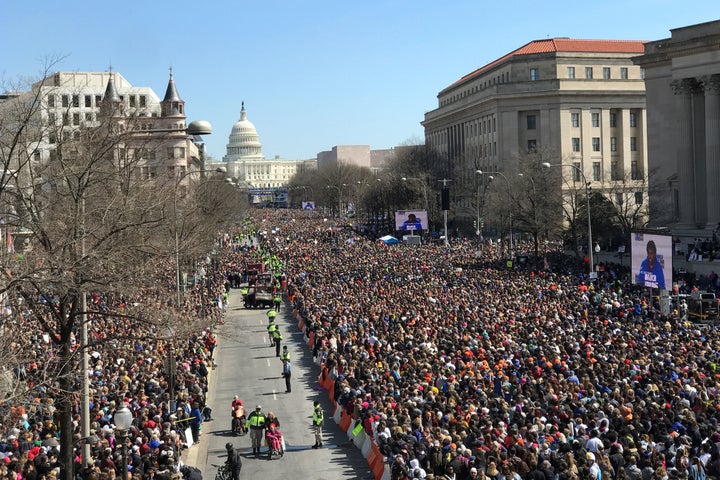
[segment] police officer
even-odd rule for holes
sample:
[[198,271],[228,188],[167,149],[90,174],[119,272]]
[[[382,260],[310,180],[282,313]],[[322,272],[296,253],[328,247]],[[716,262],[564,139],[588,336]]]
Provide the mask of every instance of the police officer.
[[250,430],[250,436],[254,455],[259,455],[260,451],[261,443],[264,437],[263,432],[265,428],[266,418],[262,411],[262,405],[257,405],[255,409],[248,417],[246,423]]
[[274,333],[278,328],[274,321],[274,318],[269,318],[269,323],[267,329],[269,337],[271,347],[274,346]]
[[286,344],[282,346],[282,351],[279,358],[281,362],[290,361],[291,357]]
[[280,310],[281,305],[282,301],[282,298],[279,293],[275,293],[273,300],[274,304],[275,312],[279,312]]
[[314,401],[314,408],[312,416],[312,424],[313,430],[315,437],[315,443],[312,448],[315,449],[322,447],[322,427],[324,420],[324,414],[321,406],[320,405],[319,401]]
[[290,384],[291,376],[291,363],[289,359],[283,360],[283,370],[282,375],[285,379],[286,388],[286,392],[284,393],[291,393],[291,382]]
[[283,338],[281,334],[279,328],[278,330],[277,326],[273,333],[273,338],[275,345],[276,353],[276,357],[280,357],[281,342]]

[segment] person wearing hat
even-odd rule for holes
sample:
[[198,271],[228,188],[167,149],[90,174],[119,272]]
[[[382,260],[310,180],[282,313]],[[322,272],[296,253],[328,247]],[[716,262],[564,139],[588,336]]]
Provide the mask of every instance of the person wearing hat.
[[261,443],[264,437],[263,432],[266,427],[266,417],[262,412],[262,405],[257,405],[254,411],[247,418],[246,424],[249,428],[253,452],[252,452],[255,456],[260,454]]
[[291,376],[291,363],[289,358],[283,361],[283,365],[282,376],[284,377],[286,386],[286,393],[291,393],[291,382],[290,384]]
[[322,447],[322,427],[324,420],[324,414],[321,406],[319,401],[314,401],[314,408],[312,416],[312,424],[313,430],[315,437],[315,443],[312,448],[315,449]]
[[601,469],[599,465],[596,461],[595,454],[591,452],[586,452],[586,459],[590,470],[589,479],[592,480],[602,480],[602,476]]

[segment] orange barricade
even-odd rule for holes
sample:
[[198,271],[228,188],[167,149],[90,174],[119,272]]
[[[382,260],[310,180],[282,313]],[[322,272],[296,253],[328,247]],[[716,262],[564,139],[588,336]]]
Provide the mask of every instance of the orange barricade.
[[379,449],[377,445],[373,443],[370,450],[367,460],[370,467],[373,471],[374,476],[376,480],[380,480],[384,473],[384,467],[383,456]]
[[313,347],[314,345],[315,335],[314,331],[311,331],[309,335],[309,338],[307,343],[309,347]]
[[335,384],[335,380],[330,380],[328,388],[327,387],[329,398],[333,405],[337,404],[336,403],[334,398]]
[[343,410],[341,417],[340,424],[340,428],[345,432],[347,432],[351,423],[352,419],[352,416],[348,414]]
[[298,330],[302,331],[303,330],[305,325],[302,316],[298,316]]

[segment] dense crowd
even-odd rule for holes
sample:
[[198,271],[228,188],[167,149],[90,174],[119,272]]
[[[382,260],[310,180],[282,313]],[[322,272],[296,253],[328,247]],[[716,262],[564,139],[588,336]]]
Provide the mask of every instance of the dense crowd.
[[[103,479],[122,478],[122,442],[126,442],[129,477],[136,480],[182,478],[180,458],[184,450],[196,442],[204,420],[211,419],[211,404],[206,397],[209,371],[214,368],[213,353],[216,343],[213,327],[222,323],[228,292],[228,272],[242,269],[243,264],[255,260],[257,253],[229,234],[218,240],[219,259],[202,259],[197,278],[182,295],[182,307],[177,309],[173,262],[160,261],[156,268],[156,273],[138,298],[116,298],[96,291],[88,298],[89,310],[88,337],[89,348],[90,436],[82,437],[80,387],[72,396],[74,468],[78,479]],[[60,393],[47,384],[44,378],[48,362],[57,360],[58,346],[39,330],[35,312],[15,307],[4,310],[4,328],[17,332],[14,347],[31,353],[32,359],[14,369],[14,379],[21,381],[17,391],[29,390],[28,396],[2,402],[2,412],[5,419],[0,426],[0,478],[44,479],[57,478],[60,473],[59,421],[57,403]],[[182,325],[183,331],[160,331],[156,322],[138,322],[134,317],[143,310],[167,316],[165,326]],[[134,419],[128,431],[122,432],[114,425],[115,411],[127,404]],[[84,444],[89,446],[90,458],[82,459]],[[174,395],[170,394],[171,376],[174,382]],[[122,315],[104,315],[108,310]]]
[[457,241],[449,245],[387,245],[362,238],[328,220],[287,212],[284,218],[266,218],[281,230],[266,240],[282,257],[289,280],[289,296],[315,338],[313,353],[336,381],[334,395],[339,405],[364,425],[392,466],[392,478],[588,479],[720,478],[720,396],[717,366],[720,338],[716,329],[689,324],[659,313],[649,295],[630,284],[627,267],[606,264],[597,280],[590,282],[574,260],[547,246],[544,263],[508,266],[496,245]]

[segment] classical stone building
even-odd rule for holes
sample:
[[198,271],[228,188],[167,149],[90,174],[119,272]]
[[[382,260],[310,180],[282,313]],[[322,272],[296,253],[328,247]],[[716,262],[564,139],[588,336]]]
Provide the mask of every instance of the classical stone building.
[[645,88],[641,68],[631,60],[643,51],[643,43],[638,41],[554,38],[532,41],[459,79],[438,93],[438,107],[426,113],[424,121],[426,144],[447,162],[447,178],[452,178],[453,205],[456,215],[472,217],[477,170],[502,172],[511,178],[521,172],[522,158],[541,151],[545,161],[570,167],[553,169],[553,174],[565,178],[557,185],[579,182],[585,177],[594,191],[601,191],[611,184],[623,183],[623,197],[609,198],[619,202],[629,197],[636,202],[646,202],[647,157],[646,142]]
[[262,145],[259,140],[259,135],[255,126],[247,117],[247,112],[242,101],[240,119],[232,126],[226,149],[226,154],[221,162],[212,163],[207,165],[214,167],[222,166],[227,169],[227,177],[232,179],[239,187],[247,189],[252,203],[256,204],[267,202],[283,205],[287,204],[287,186],[291,178],[297,173],[308,169],[315,168],[316,164],[315,160],[286,160],[277,156],[272,159],[266,159],[262,152]]
[[711,238],[720,221],[720,20],[670,30],[672,37],[646,43],[643,55],[635,58],[636,64],[644,68],[647,97],[648,125],[648,147],[653,176],[650,193],[651,219],[659,226],[671,226],[674,236],[692,241],[695,237]]

